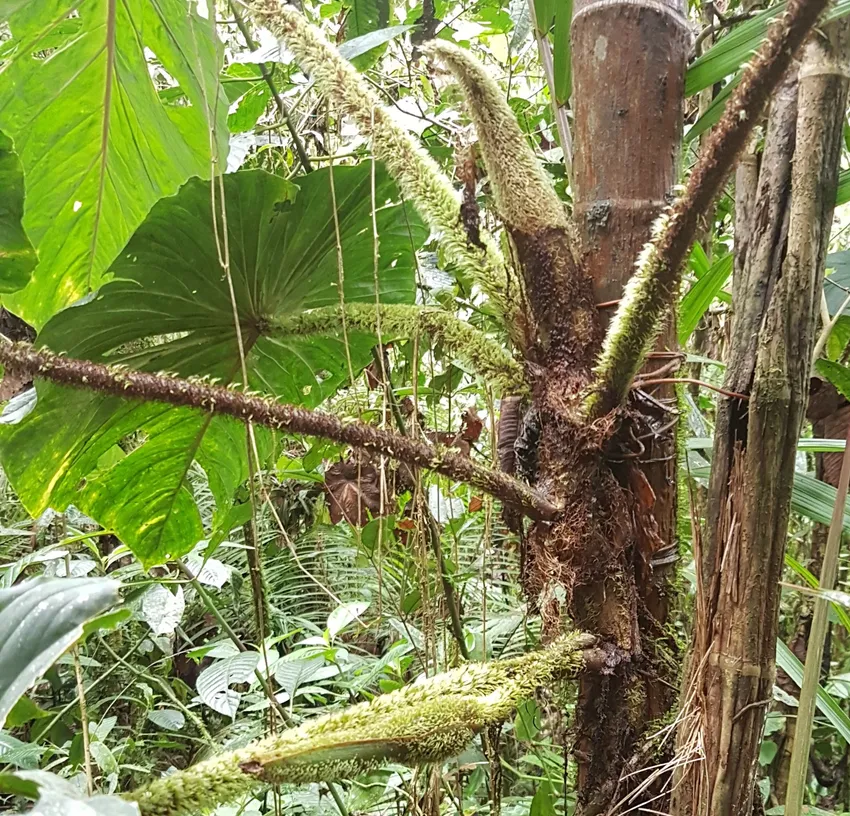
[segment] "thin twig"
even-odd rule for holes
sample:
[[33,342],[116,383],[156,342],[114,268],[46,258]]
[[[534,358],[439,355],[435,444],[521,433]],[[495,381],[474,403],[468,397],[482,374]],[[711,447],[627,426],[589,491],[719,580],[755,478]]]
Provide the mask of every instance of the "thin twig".
[[[834,315],[825,322],[814,349],[812,359],[812,367],[817,362],[827,342],[832,331],[847,308],[850,304],[850,293],[848,293],[841,305]],[[827,309],[826,316],[829,314]]]
[[93,770],[91,759],[89,725],[84,687],[78,649],[76,646],[72,652],[80,711],[80,722],[82,734],[85,773],[88,796],[93,796],[94,792]]
[[[459,602],[454,586],[451,581],[442,549],[442,542],[439,526],[426,502],[420,503],[420,510],[426,522],[426,533],[437,563],[446,604],[449,614],[450,627],[461,654],[465,660],[470,660],[470,655],[465,640]],[[376,363],[380,363],[383,370],[385,395],[390,405],[398,431],[402,435],[407,436],[408,432],[394,392],[389,366],[382,362],[385,353],[377,347],[373,347],[372,352]]]
[[457,481],[469,484],[506,502],[516,504],[530,517],[539,520],[554,520],[560,509],[527,485],[505,474],[477,464],[469,456],[356,421],[345,422],[329,414],[282,403],[199,381],[129,370],[65,357],[43,349],[37,350],[29,343],[0,343],[0,362],[10,370],[62,384],[128,399],[138,399],[174,405],[226,416],[290,433],[327,438],[358,448],[380,453],[396,460],[435,471]]
[[672,384],[692,384],[712,390],[727,397],[745,401],[749,400],[749,396],[744,394],[730,391],[701,380],[690,378],[651,378],[653,379],[636,380],[632,387],[636,389],[651,385]]
[[788,788],[786,794],[786,813],[801,814],[808,773],[812,729],[815,712],[830,606],[830,601],[826,593],[834,589],[836,580],[848,490],[850,486],[850,428],[848,428],[842,462],[826,544],[824,551],[818,587],[822,594],[815,598],[802,684],[800,690],[795,739],[790,763]]
[[[268,86],[280,114],[293,140],[296,152],[303,169],[307,173],[311,172],[313,168],[308,154],[279,92],[274,82],[272,73],[264,62],[259,62],[258,67],[264,80]],[[257,46],[244,20],[236,8],[235,4],[231,2],[230,7],[233,13],[235,22],[243,36],[249,49],[256,50]]]

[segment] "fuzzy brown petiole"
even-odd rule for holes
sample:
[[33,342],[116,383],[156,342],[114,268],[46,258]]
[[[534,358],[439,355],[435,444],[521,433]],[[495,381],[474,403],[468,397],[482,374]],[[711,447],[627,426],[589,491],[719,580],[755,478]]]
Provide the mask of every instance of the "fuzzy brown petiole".
[[0,344],[0,361],[8,370],[61,384],[130,399],[139,399],[175,405],[227,416],[286,432],[326,438],[384,455],[390,458],[440,473],[456,481],[469,484],[503,501],[518,505],[529,517],[539,520],[552,520],[559,514],[559,508],[525,484],[507,475],[477,464],[465,455],[357,421],[345,422],[329,414],[282,403],[204,382],[113,367],[89,361],[72,359],[26,343]]

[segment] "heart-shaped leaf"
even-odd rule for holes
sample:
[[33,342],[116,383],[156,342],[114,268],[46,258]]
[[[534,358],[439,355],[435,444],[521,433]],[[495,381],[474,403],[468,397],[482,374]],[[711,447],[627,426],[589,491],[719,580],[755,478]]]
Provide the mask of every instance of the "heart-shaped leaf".
[[[303,309],[338,304],[340,276],[346,301],[375,302],[376,296],[384,303],[413,302],[415,248],[426,236],[420,222],[396,202],[397,191],[382,168],[375,168],[374,195],[380,255],[375,269],[372,215],[372,167],[368,165],[319,170],[300,180],[298,186],[258,170],[233,174],[223,178],[231,273],[250,387],[290,402],[317,405],[348,378],[348,359],[356,370],[367,363],[374,336],[349,331],[347,348],[343,336],[275,338],[264,334],[271,320]],[[238,423],[205,414],[151,403],[131,402],[39,383],[37,408],[17,424],[0,427],[0,458],[23,503],[36,516],[48,507],[61,510],[71,504],[113,530],[148,567],[188,552],[205,536],[188,480],[193,460],[203,466],[219,510],[226,509],[236,488],[247,476],[245,431]],[[64,311],[51,320],[38,339],[46,346],[79,358],[120,362],[139,369],[216,377],[228,382],[240,377],[240,354],[229,288],[219,262],[208,182],[190,181],[175,197],[160,201],[111,269],[116,277],[90,302]],[[129,454],[116,447],[140,429],[144,433],[142,445],[135,441]],[[342,273],[338,262],[334,196],[341,248]]]
[[0,590],[0,726],[4,722],[15,703],[23,694],[83,633],[83,624],[117,602],[119,583],[112,579],[36,579],[22,583],[10,589]]
[[[218,136],[217,154],[223,159],[227,156],[226,116],[228,105],[219,85],[220,47],[209,22],[200,17],[186,0],[29,0],[8,19],[15,45],[0,84],[0,128],[12,139],[24,170],[27,194],[24,227],[40,258],[28,287],[8,299],[14,313],[41,328],[55,312],[98,286],[104,273],[151,208],[161,197],[171,195],[191,176],[211,174],[210,129]],[[149,57],[157,61],[178,88],[173,104],[164,104],[151,77]]]

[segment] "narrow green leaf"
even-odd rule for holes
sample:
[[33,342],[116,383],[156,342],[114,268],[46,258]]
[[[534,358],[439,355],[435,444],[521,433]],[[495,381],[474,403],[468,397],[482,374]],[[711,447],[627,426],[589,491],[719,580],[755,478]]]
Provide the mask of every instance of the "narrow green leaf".
[[548,34],[555,21],[556,12],[558,5],[558,0],[534,0],[535,13],[538,29],[541,34]]
[[734,255],[730,252],[714,263],[709,270],[698,279],[691,287],[681,302],[679,317],[679,341],[681,345],[685,345],[702,317],[731,275]]
[[556,101],[559,106],[565,105],[571,94],[571,61],[570,32],[572,21],[573,0],[561,0],[556,4],[555,23],[553,33],[553,57],[555,81],[555,91]]
[[[850,718],[841,708],[839,702],[832,697],[822,686],[818,686],[817,697],[817,707],[835,729],[845,742],[850,743]],[[777,638],[777,648],[776,661],[778,666],[783,669],[798,687],[802,686],[804,666],[785,644]]]
[[[805,567],[790,555],[791,554],[785,553],[785,564],[801,578],[813,589],[818,589],[819,585],[818,578]],[[845,607],[838,603],[832,603],[832,608],[839,621],[849,633],[850,631],[850,614]]]
[[[798,441],[797,450],[815,453],[821,453],[842,452],[845,447],[845,439],[808,438],[802,438]],[[687,449],[692,450],[710,450],[713,446],[713,437],[691,437],[686,442]]]
[[836,194],[836,206],[842,205],[850,201],[850,169],[840,171],[838,178],[838,184]]
[[[710,86],[737,71],[758,48],[765,37],[769,24],[786,10],[786,2],[781,2],[734,27],[729,33],[722,37],[690,66],[686,74],[685,93],[690,96]],[[839,19],[850,13],[850,0],[839,0],[824,14],[823,22]]]
[[29,687],[82,635],[84,623],[104,610],[118,602],[119,583],[109,579],[36,579],[22,583],[10,589],[0,590],[0,726],[4,723],[14,705]]
[[[797,472],[795,476],[792,488],[791,507],[793,511],[822,524],[829,525],[836,496],[836,489],[808,474]],[[707,480],[710,475],[710,466],[704,466],[690,469],[691,476],[696,479]],[[845,509],[843,528],[845,534],[850,534],[850,500]]]
[[690,128],[684,137],[684,143],[689,144],[716,124],[722,118],[726,103],[741,77],[737,76],[730,80],[716,96],[703,114]]
[[350,39],[339,45],[338,49],[341,55],[350,61],[360,56],[391,41],[415,26],[412,25],[396,25],[381,29]]

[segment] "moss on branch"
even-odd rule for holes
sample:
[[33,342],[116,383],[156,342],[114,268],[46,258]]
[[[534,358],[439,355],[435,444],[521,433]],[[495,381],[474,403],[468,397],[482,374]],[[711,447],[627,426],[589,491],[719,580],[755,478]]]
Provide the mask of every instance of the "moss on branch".
[[374,92],[356,70],[325,37],[322,32],[310,24],[302,14],[279,0],[262,0],[253,9],[254,17],[284,41],[302,67],[311,75],[320,91],[328,96],[341,111],[354,119],[362,133],[371,137],[374,156],[385,164],[406,198],[413,203],[432,229],[440,233],[440,244],[449,259],[475,280],[501,313],[510,332],[520,325],[521,298],[516,285],[509,286],[505,261],[494,239],[483,230],[480,234],[481,247],[470,242],[461,219],[461,199],[449,179],[416,141],[395,121]]
[[435,40],[423,47],[423,53],[439,60],[448,67],[461,86],[478,135],[482,153],[493,190],[496,206],[500,215],[508,225],[526,234],[551,229],[567,230],[568,224],[565,210],[548,175],[531,149],[502,91],[483,66],[469,51],[442,40]]
[[380,321],[381,340],[385,342],[425,334],[433,341],[441,343],[447,351],[471,366],[476,372],[506,395],[523,395],[527,390],[521,365],[497,342],[474,327],[441,309],[409,305],[382,305],[349,303],[344,308],[337,306],[320,308],[300,313],[272,323],[269,331],[278,335],[297,335],[326,334],[342,326],[343,316],[348,329],[377,335]]
[[728,101],[725,111],[695,165],[682,194],[656,222],[651,242],[646,246],[637,263],[637,270],[627,285],[617,313],[609,328],[597,367],[595,380],[585,407],[590,418],[602,416],[625,401],[633,380],[656,336],[662,321],[675,301],[683,266],[694,239],[700,217],[712,205],[764,107],[789,65],[793,56],[827,4],[827,0],[789,0],[786,10],[772,25],[763,44],[743,72],[740,82]]
[[581,633],[564,636],[544,650],[507,660],[472,664],[418,682],[363,703],[308,721],[299,727],[259,741],[240,750],[221,755],[158,780],[124,797],[137,803],[143,816],[193,816],[247,794],[262,784],[325,782],[356,776],[393,761],[416,765],[442,762],[461,752],[476,733],[489,726],[500,723],[540,686],[576,675],[587,665],[601,666],[606,659],[602,650],[593,648],[596,638]]
[[436,471],[457,481],[469,484],[506,502],[517,505],[533,519],[552,520],[558,515],[560,509],[527,485],[503,473],[480,465],[467,456],[444,447],[434,445],[356,421],[346,422],[330,414],[286,404],[200,381],[129,370],[124,368],[68,358],[43,349],[36,350],[28,343],[0,344],[0,363],[13,373],[51,380],[56,383],[126,398],[159,402],[227,416],[286,432],[326,438],[385,455],[398,461]]

